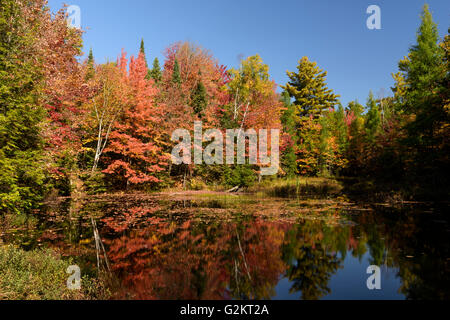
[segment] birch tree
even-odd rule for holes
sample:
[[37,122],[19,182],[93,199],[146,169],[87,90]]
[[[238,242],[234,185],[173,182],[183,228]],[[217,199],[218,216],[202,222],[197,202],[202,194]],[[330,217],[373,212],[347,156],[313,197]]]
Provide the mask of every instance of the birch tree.
[[110,133],[119,117],[122,112],[127,95],[127,88],[124,82],[123,71],[120,66],[120,61],[119,66],[109,63],[98,66],[93,80],[93,84],[96,88],[96,93],[92,98],[88,106],[90,110],[90,114],[93,121],[92,125],[96,130],[96,141],[95,154],[92,169],[92,173],[97,169],[100,158],[107,145]]

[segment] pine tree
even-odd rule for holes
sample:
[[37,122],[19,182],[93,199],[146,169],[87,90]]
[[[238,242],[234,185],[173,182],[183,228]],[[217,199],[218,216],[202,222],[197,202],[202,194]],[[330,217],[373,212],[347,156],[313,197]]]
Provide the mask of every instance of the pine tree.
[[377,104],[374,98],[372,91],[370,91],[366,106],[368,111],[367,112],[365,122],[365,129],[367,141],[372,144],[375,142],[376,136],[380,129],[381,121],[381,115]]
[[177,85],[181,85],[181,78],[179,66],[177,59],[175,59],[172,76],[172,82]]
[[312,115],[315,119],[325,110],[332,108],[336,103],[339,95],[333,94],[332,90],[327,88],[326,81],[327,72],[318,68],[316,62],[310,62],[307,57],[303,57],[299,62],[297,68],[297,72],[286,72],[290,80],[283,88],[288,92],[291,97],[295,98],[294,104],[297,106],[296,115],[299,117]]
[[156,57],[153,62],[153,68],[151,69],[150,73],[151,79],[152,77],[156,84],[160,82],[162,78],[162,74],[158,58]]
[[326,77],[327,73],[319,68],[315,62],[310,62],[307,57],[303,57],[299,62],[297,68],[297,72],[287,72],[290,81],[282,87],[294,100],[295,107],[293,117],[296,127],[298,136],[297,157],[297,162],[299,163],[300,173],[313,175],[318,173],[320,170],[319,160],[320,162],[320,140],[321,128],[320,119],[326,110],[332,109],[338,101],[338,95],[333,94],[332,90],[327,88],[326,81]]

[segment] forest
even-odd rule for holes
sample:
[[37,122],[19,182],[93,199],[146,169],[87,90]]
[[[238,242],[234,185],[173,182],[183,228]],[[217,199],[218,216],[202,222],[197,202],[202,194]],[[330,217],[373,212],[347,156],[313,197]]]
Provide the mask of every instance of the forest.
[[[288,181],[308,177],[332,178],[342,182],[349,194],[370,199],[376,194],[403,200],[419,199],[434,200],[448,199],[450,116],[449,76],[450,35],[440,38],[428,6],[424,6],[415,44],[409,48],[409,54],[398,61],[398,70],[391,70],[395,83],[390,96],[377,98],[370,92],[365,102],[353,101],[344,106],[339,102],[340,95],[327,85],[327,71],[320,68],[320,62],[299,56],[297,69],[287,72],[289,82],[278,86],[271,78],[268,65],[256,54],[242,59],[237,69],[222,65],[208,50],[190,42],[177,42],[166,48],[164,61],[151,60],[142,39],[138,56],[129,56],[123,50],[116,59],[99,65],[95,58],[95,48],[90,48],[88,58],[82,61],[84,31],[68,26],[65,7],[53,15],[44,0],[1,0],[0,13],[0,193],[0,213],[28,213],[39,208],[44,201],[60,196],[87,194],[150,192],[168,189],[192,190],[213,189],[227,190],[236,187],[243,190],[268,181]],[[179,128],[193,131],[193,121],[202,121],[203,128],[238,129],[280,129],[280,167],[276,176],[260,176],[263,164],[223,165],[173,164],[170,157],[174,142],[170,140],[172,132]]]
[[[450,27],[442,38],[427,3],[416,22],[416,39],[391,73],[393,86],[386,97],[369,92],[366,101],[354,100],[343,105],[341,94],[329,86],[326,63],[299,53],[296,67],[286,72],[287,83],[276,83],[261,55],[240,56],[237,68],[224,65],[208,49],[188,40],[170,44],[159,61],[149,39],[127,32],[126,36],[137,40],[135,57],[124,50],[102,61],[97,47],[87,47],[83,40],[88,31],[69,24],[67,5],[54,12],[46,0],[0,0],[0,300],[73,299],[253,300],[264,299],[450,299],[450,222],[448,218],[450,143]],[[250,132],[256,132],[272,141],[264,147],[258,139],[259,159]],[[181,151],[195,161],[174,161],[174,150]],[[382,288],[369,284],[371,269],[376,277],[378,268]],[[194,143],[185,149],[177,147],[183,135]],[[228,140],[228,132],[237,132],[237,146]],[[239,133],[250,143],[239,146]],[[219,161],[211,163],[204,154],[208,154]],[[276,174],[265,174],[275,165]],[[352,87],[350,100],[357,95]]]

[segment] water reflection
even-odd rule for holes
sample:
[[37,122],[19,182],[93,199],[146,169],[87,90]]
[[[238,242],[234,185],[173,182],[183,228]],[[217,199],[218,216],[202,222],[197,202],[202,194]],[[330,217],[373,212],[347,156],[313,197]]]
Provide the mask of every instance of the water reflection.
[[[246,199],[220,197],[212,199],[163,199],[154,197],[144,199],[112,199],[75,203],[65,202],[50,208],[31,221],[25,229],[12,232],[4,229],[1,238],[6,242],[16,242],[28,249],[39,246],[50,246],[75,259],[85,273],[96,273],[97,262],[90,215],[96,218],[115,280],[110,287],[115,299],[346,299],[448,299],[450,286],[449,265],[448,223],[437,214],[428,214],[420,210],[409,208],[401,210],[377,207],[375,211],[354,211],[331,202],[305,204],[294,200],[270,200],[258,201]],[[371,263],[382,267],[382,289],[371,291],[366,288],[366,269]]]

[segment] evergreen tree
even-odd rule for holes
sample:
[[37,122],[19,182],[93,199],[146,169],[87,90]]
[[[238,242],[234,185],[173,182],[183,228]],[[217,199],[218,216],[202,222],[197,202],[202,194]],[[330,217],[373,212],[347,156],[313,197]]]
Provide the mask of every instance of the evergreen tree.
[[142,37],[140,47],[140,54],[141,52],[144,56],[145,64],[148,69],[148,67],[145,51],[144,40]]
[[326,81],[327,72],[318,68],[316,62],[310,62],[307,57],[303,57],[299,62],[297,68],[297,72],[286,72],[290,80],[283,88],[288,92],[290,96],[295,98],[294,104],[296,105],[296,116],[299,117],[312,115],[315,119],[325,110],[332,108],[337,103],[339,95],[333,94],[332,90],[327,88]]
[[92,48],[91,47],[89,53],[88,57],[87,66],[88,70],[86,74],[86,80],[93,78],[95,72],[94,65],[94,60]]
[[287,72],[290,81],[282,87],[294,100],[295,107],[293,117],[296,127],[298,136],[297,155],[297,161],[300,167],[300,173],[305,174],[317,174],[320,170],[320,142],[321,128],[320,119],[326,110],[332,109],[338,101],[338,95],[333,94],[332,90],[327,88],[326,81],[326,72],[317,67],[317,63],[309,61],[307,57],[303,57],[299,62],[297,68],[297,72]]
[[421,24],[417,33],[417,44],[411,47],[408,57],[399,62],[399,68],[403,75],[406,83],[405,104],[404,106],[407,113],[415,115],[415,120],[408,126],[410,142],[412,145],[419,146],[434,145],[433,133],[440,122],[446,121],[447,119],[443,106],[442,95],[439,94],[441,83],[446,74],[446,70],[443,60],[443,51],[438,42],[439,36],[437,26],[433,21],[428,5],[424,5],[421,17]]
[[0,138],[0,212],[13,212],[22,213],[36,207],[42,199],[44,191],[45,180],[43,154],[43,145],[40,133],[40,126],[44,113],[43,109],[37,105],[36,87],[41,73],[27,54],[32,51],[33,43],[33,36],[29,30],[24,30],[25,18],[21,10],[21,2],[14,0],[2,0],[0,11]]
[[150,72],[150,76],[154,79],[155,83],[159,83],[160,82],[162,78],[162,74],[158,58],[156,57],[153,62],[153,67]]
[[408,56],[399,62],[399,68],[405,81],[404,100],[403,107],[410,120],[406,125],[407,137],[403,142],[408,148],[407,156],[408,160],[406,167],[409,172],[408,177],[411,178],[427,191],[433,190],[433,194],[448,191],[449,142],[448,135],[448,124],[450,119],[448,109],[448,75],[449,71],[445,56],[445,45],[439,43],[439,37],[437,26],[433,21],[428,5],[424,5],[421,17],[421,24],[417,33],[417,43],[410,48]]
[[366,106],[368,111],[367,111],[365,123],[365,130],[368,143],[375,143],[376,136],[380,129],[381,121],[381,115],[377,104],[373,96],[372,90],[370,91]]
[[281,98],[283,105],[285,109],[281,117],[281,122],[283,126],[283,131],[288,134],[291,140],[287,146],[282,156],[281,162],[288,177],[292,177],[297,173],[297,169],[296,158],[294,147],[296,143],[297,139],[294,119],[293,117],[295,109],[295,105],[291,103],[291,99],[287,91],[283,91]]
[[179,66],[177,59],[175,59],[172,76],[172,82],[177,85],[181,85],[181,78]]
[[147,70],[147,74],[145,78],[147,79],[151,79],[152,78],[151,71],[148,67],[148,63],[147,62],[145,50],[144,40],[142,37],[140,47],[140,52],[144,57],[145,65]]
[[193,109],[195,114],[199,115],[201,117],[203,113],[207,106],[207,94],[206,89],[202,82],[200,81],[199,81],[192,94],[191,101],[191,105]]

